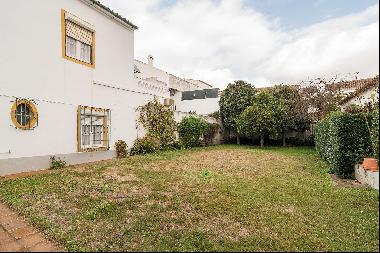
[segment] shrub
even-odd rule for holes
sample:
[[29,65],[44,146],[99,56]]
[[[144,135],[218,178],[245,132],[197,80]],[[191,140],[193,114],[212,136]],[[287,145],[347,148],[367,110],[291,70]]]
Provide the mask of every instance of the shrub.
[[185,118],[181,121],[181,122],[178,127],[179,136],[181,141],[184,146],[184,147],[189,148],[199,146],[201,146],[201,138],[207,131],[209,127],[209,125],[204,119],[194,116],[190,116]]
[[147,135],[159,141],[160,148],[165,149],[175,142],[175,137],[176,123],[175,123],[173,111],[168,108],[156,100],[154,100],[149,102],[145,105],[138,108],[139,116],[138,121],[145,129],[147,131]]
[[138,154],[142,155],[151,153],[155,153],[159,151],[160,149],[160,143],[158,139],[151,136],[144,136],[146,137],[136,139],[136,140],[131,150],[131,155],[138,155]]
[[61,158],[56,158],[55,156],[51,156],[50,158],[51,164],[50,169],[54,169],[53,170],[57,169],[61,169],[65,167],[66,167],[66,161],[59,159]]
[[117,152],[117,158],[126,158],[128,153],[127,149],[127,145],[125,141],[121,140],[118,140],[115,144],[116,154]]
[[374,157],[378,160],[379,160],[379,111],[375,111],[372,116],[372,117],[371,136],[373,152]]
[[215,135],[220,128],[219,124],[215,123],[208,123],[208,128],[206,132],[204,134],[204,140],[206,145],[211,145],[213,144],[213,140],[215,136]]
[[337,112],[332,114],[320,123],[317,126],[315,135],[316,149],[323,159],[327,161],[331,167],[331,171],[339,176],[344,178],[352,176],[355,164],[361,162],[364,157],[370,154],[370,149],[371,145],[370,141],[370,137],[366,121],[365,114],[361,113],[355,114]]

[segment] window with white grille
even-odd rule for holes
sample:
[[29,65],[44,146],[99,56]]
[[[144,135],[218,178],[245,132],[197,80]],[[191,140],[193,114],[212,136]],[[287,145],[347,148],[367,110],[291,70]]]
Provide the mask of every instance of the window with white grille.
[[78,132],[79,130],[78,139],[78,147],[79,151],[90,151],[100,149],[109,149],[109,137],[110,115],[110,111],[106,109],[95,108],[91,107],[81,106],[78,109]]

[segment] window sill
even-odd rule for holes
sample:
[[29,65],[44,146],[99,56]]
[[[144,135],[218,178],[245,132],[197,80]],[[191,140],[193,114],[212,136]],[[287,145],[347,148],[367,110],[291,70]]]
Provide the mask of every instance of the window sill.
[[66,55],[62,57],[65,59],[81,65],[91,68],[95,69],[95,65],[96,64],[92,63],[93,64],[85,62],[79,60],[75,58],[73,58],[69,56]]

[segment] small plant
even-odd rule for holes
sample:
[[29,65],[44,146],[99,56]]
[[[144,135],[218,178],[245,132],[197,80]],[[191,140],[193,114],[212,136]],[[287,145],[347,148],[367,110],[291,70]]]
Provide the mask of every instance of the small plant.
[[57,169],[61,169],[67,166],[66,161],[59,159],[61,158],[57,158],[54,156],[52,156],[50,157],[51,163],[50,169],[56,170]]
[[126,158],[128,154],[127,147],[127,146],[126,142],[122,140],[118,140],[115,144],[116,154],[117,152],[117,158]]
[[138,154],[142,155],[151,153],[155,153],[159,151],[160,149],[160,141],[156,138],[150,136],[146,136],[142,138],[138,138],[135,142],[131,150],[131,155],[138,155]]
[[201,177],[205,179],[212,177],[212,173],[208,170],[207,169],[201,172]]

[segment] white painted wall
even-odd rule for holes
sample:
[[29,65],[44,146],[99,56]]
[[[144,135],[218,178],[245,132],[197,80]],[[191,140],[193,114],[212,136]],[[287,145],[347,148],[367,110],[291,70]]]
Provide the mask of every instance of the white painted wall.
[[200,115],[207,115],[220,110],[219,103],[220,97],[216,98],[197,99],[191,100],[183,100],[182,102],[182,92],[178,92],[171,98],[175,100],[174,101],[175,108],[177,111],[184,112],[191,112],[189,111],[195,112]]
[[[0,168],[2,159],[75,153],[77,149],[77,105],[93,106],[111,110],[111,134],[110,145],[112,149],[116,140],[124,139],[130,148],[136,138],[140,133],[136,127],[136,108],[157,96],[162,101],[163,95],[153,91],[142,93],[138,86],[133,72],[134,44],[134,35],[132,30],[128,29],[79,0],[56,0],[52,1],[40,0],[13,0],[2,3],[0,22],[1,39],[0,45]],[[61,53],[61,8],[94,25],[96,32],[96,65],[95,70],[63,59]],[[38,127],[31,131],[25,131],[17,129],[13,126],[10,115],[14,97],[35,99],[39,117]]]
[[370,102],[373,102],[373,98],[374,99],[376,99],[374,101],[379,101],[379,87],[371,87],[371,88],[367,90],[360,95],[351,99],[342,105],[342,109],[345,109],[352,104],[360,106],[360,105],[364,105]]

